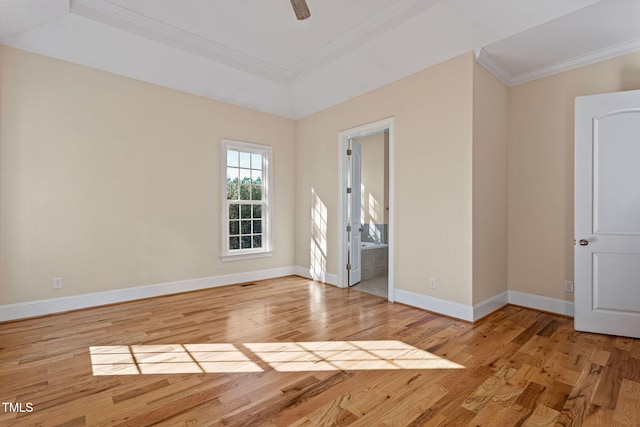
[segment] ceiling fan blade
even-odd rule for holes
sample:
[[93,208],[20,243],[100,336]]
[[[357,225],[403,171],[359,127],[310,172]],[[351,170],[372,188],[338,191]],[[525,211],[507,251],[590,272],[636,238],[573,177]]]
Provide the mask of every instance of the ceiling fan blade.
[[311,15],[309,9],[307,5],[306,0],[291,0],[291,3],[293,7],[296,16],[298,20],[303,20],[309,18]]

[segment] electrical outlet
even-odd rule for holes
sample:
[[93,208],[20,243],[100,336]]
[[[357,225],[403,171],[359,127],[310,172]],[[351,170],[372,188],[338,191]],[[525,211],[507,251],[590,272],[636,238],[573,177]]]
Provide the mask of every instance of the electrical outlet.
[[429,280],[429,287],[432,289],[436,289],[437,287],[437,281],[435,277],[430,277]]
[[217,265],[217,269],[220,270],[224,269],[223,268],[223,261],[221,257],[218,261]]
[[572,281],[567,281],[564,281],[564,288],[565,292],[570,292],[570,293],[574,292],[574,282]]
[[53,289],[62,289],[63,287],[63,281],[62,277],[55,277],[57,278],[53,278]]

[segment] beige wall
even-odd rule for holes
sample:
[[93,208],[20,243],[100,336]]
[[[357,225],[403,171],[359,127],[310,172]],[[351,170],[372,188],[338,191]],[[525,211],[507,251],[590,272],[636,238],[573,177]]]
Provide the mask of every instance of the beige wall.
[[[0,304],[6,304],[181,280],[294,265],[295,188],[294,121],[214,101],[76,65],[0,46]],[[274,151],[274,257],[225,263],[223,271],[216,268],[220,247],[220,191],[219,158],[221,137],[271,145]],[[52,291],[52,277],[63,276],[64,289]]]
[[508,87],[476,63],[474,67],[473,84],[473,304],[478,303],[503,292],[507,291],[507,128],[508,106]]
[[[561,283],[573,278],[573,109],[576,96],[640,88],[640,52],[512,87],[506,88],[465,54],[295,122],[5,47],[0,47],[0,304],[4,304],[293,265],[310,267],[315,240],[324,242],[314,252],[326,273],[337,274],[338,200],[338,131],[392,116],[396,119],[395,203],[396,225],[395,281],[396,288],[470,305],[498,294],[506,289],[568,300]],[[275,207],[275,254],[272,258],[226,263],[222,271],[216,268],[220,246],[219,189],[219,142],[222,137],[274,146]],[[64,290],[51,290],[52,277],[64,277]],[[438,290],[428,288],[428,277],[438,278]],[[507,144],[507,173],[504,168],[505,140]]]
[[[347,129],[391,116],[395,116],[395,207],[395,246],[395,288],[471,305],[472,255],[472,112],[473,54],[467,53],[345,102],[297,121],[296,144],[297,190],[296,262],[299,266],[310,267],[313,245],[313,210],[320,205],[326,210],[327,238],[325,260],[327,273],[337,274],[338,220],[338,132]],[[437,277],[438,289],[429,289],[428,277]]]
[[361,145],[362,155],[361,172],[362,190],[362,224],[369,224],[385,224],[386,218],[387,195],[388,175],[386,175],[387,180],[385,181],[386,164],[385,151],[385,145],[388,145],[388,133],[384,132],[379,133],[359,138],[357,140]]
[[563,292],[563,280],[573,280],[573,201],[574,103],[577,96],[628,90],[640,89],[640,53],[634,53],[515,86],[509,89],[508,206],[508,286],[510,290],[530,293],[555,298],[571,300],[573,295]]

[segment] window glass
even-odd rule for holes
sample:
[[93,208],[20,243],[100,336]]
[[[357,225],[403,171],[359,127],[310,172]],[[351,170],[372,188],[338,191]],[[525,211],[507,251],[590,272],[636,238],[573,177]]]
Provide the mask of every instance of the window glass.
[[267,168],[270,163],[271,148],[267,146],[224,140],[222,144],[223,152],[223,169],[226,173],[226,182],[224,187],[223,202],[227,205],[224,210],[223,227],[224,239],[223,256],[244,255],[270,251],[269,219],[269,195],[267,191],[267,179],[269,172]]

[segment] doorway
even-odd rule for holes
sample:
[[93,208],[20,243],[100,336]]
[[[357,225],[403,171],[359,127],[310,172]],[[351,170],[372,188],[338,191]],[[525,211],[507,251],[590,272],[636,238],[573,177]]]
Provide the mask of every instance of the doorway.
[[394,118],[389,118],[340,132],[338,137],[340,173],[339,178],[339,217],[341,223],[339,229],[339,286],[359,288],[365,291],[384,297],[390,301],[394,301],[394,208]]

